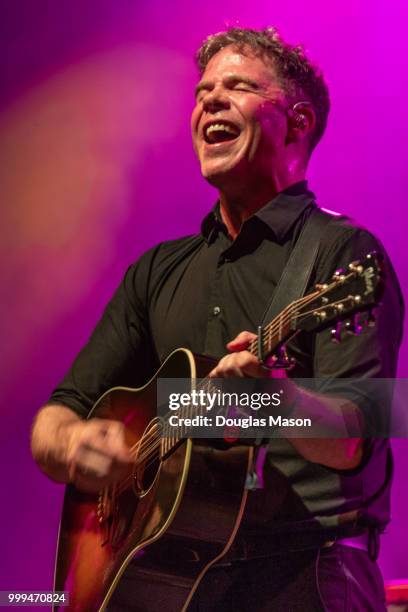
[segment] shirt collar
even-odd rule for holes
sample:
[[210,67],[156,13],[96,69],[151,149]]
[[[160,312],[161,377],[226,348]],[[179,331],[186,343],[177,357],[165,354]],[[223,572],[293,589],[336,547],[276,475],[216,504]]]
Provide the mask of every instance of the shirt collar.
[[[273,232],[278,242],[283,240],[295,222],[307,207],[313,204],[315,200],[314,194],[308,190],[308,186],[307,181],[301,181],[292,185],[278,194],[254,215],[268,226]],[[226,232],[226,228],[222,221],[219,209],[219,201],[212,210],[203,220],[201,227],[202,234],[208,243],[212,241],[220,230]]]

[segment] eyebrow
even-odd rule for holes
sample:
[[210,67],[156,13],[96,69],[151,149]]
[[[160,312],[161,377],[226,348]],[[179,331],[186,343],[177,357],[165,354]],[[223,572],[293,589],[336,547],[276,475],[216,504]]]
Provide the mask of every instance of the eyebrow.
[[[247,76],[236,74],[232,74],[224,77],[224,82],[229,83],[235,82],[236,83],[240,82],[245,83],[252,87],[254,89],[260,89],[260,85],[255,81],[251,79]],[[200,81],[195,89],[195,97],[203,90],[210,90],[214,87],[210,81]]]

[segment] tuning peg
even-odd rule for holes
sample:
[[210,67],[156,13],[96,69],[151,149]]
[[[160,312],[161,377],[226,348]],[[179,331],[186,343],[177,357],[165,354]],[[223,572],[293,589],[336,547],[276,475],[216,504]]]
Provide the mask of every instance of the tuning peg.
[[340,343],[342,338],[341,337],[342,326],[340,322],[339,321],[336,325],[336,327],[331,330],[331,340],[336,343]]
[[324,283],[325,284],[321,284],[317,283],[316,285],[315,283],[315,289],[321,292],[327,289],[328,288],[328,284]]
[[327,312],[324,310],[316,310],[313,314],[316,316],[319,321],[324,322],[327,317]]
[[363,326],[360,321],[360,316],[357,312],[353,317],[353,323],[354,331],[354,335],[359,335],[363,330]]
[[356,274],[362,274],[364,270],[363,266],[362,266],[360,261],[353,261],[355,262],[351,262],[348,266],[348,269],[352,272]]
[[351,320],[347,320],[344,325],[345,325],[345,330],[347,334],[351,334],[354,335],[354,326],[352,321]]
[[356,314],[352,317],[352,319],[347,321],[345,325],[346,331],[347,333],[355,335],[359,335],[362,331],[363,327],[360,322],[359,316],[360,315]]
[[333,281],[343,281],[345,278],[345,271],[341,268],[340,268],[336,270],[332,278]]

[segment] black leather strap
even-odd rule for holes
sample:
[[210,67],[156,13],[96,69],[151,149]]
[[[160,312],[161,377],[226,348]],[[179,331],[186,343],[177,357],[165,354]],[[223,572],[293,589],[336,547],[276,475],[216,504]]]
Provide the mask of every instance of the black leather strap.
[[303,296],[306,290],[316,259],[319,250],[320,240],[323,231],[327,224],[333,219],[333,215],[327,213],[316,207],[310,215],[306,222],[284,269],[273,296],[262,320],[262,326],[268,323],[282,311],[287,305]]

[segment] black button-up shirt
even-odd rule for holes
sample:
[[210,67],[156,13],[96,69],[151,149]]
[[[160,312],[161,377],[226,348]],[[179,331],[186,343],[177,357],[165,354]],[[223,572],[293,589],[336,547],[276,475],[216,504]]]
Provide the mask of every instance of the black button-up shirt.
[[[162,243],[146,253],[129,269],[87,344],[77,358],[64,380],[54,392],[50,401],[63,403],[85,416],[99,396],[109,388],[117,385],[140,386],[150,378],[163,360],[176,348],[183,347],[220,359],[226,352],[225,344],[243,330],[255,331],[262,319],[287,261],[305,221],[316,204],[304,181],[279,194],[261,210],[245,221],[237,238],[233,242],[220,218],[217,206],[204,218],[200,234]],[[328,329],[317,333],[302,332],[288,345],[297,362],[293,375],[307,377],[394,377],[402,327],[402,300],[395,274],[389,264],[387,287],[376,326],[368,329],[358,337],[348,337],[339,345],[332,345]],[[328,281],[335,270],[375,250],[383,251],[382,245],[368,232],[340,216],[323,235],[311,283]],[[335,522],[338,512],[347,510],[351,499],[361,505],[361,479],[355,482],[344,499],[339,493],[339,482],[329,469],[314,465],[312,471],[318,480],[324,477],[331,494],[324,490],[317,500],[310,499],[312,513],[329,512]],[[270,453],[277,469],[287,471],[287,452],[292,456],[296,451],[284,440],[274,441],[275,457]],[[302,470],[305,478],[310,480],[302,458],[297,458],[298,465],[292,462],[292,469]],[[383,524],[388,517],[385,503],[377,513],[377,521]],[[365,483],[367,497],[380,487],[378,479],[370,484]],[[307,507],[307,496],[304,490],[301,495]]]

